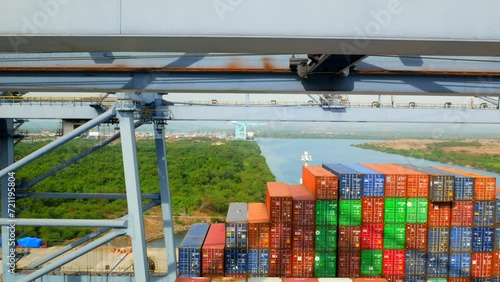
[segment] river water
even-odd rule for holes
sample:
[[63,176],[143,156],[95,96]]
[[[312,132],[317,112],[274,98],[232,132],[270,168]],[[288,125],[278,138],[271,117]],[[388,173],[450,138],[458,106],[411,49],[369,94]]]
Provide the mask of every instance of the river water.
[[[299,183],[301,176],[303,163],[300,159],[306,149],[314,159],[308,165],[320,165],[323,163],[381,163],[412,164],[418,166],[448,166],[492,176],[497,178],[497,187],[500,187],[500,174],[462,167],[408,157],[369,150],[357,148],[350,145],[371,142],[371,140],[345,139],[289,139],[267,138],[258,138],[254,141],[259,145],[268,165],[278,181],[292,184]],[[148,246],[153,247],[164,247],[164,240],[160,239],[149,243]],[[179,245],[185,233],[175,235],[175,246]]]

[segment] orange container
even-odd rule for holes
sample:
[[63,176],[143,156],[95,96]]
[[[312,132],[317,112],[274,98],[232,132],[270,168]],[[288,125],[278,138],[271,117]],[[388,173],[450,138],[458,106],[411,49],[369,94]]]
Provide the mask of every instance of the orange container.
[[202,247],[202,275],[205,276],[224,275],[224,259],[225,237],[226,228],[224,223],[220,223],[218,224],[211,224],[210,228],[205,239],[204,243]]
[[406,185],[407,197],[412,198],[428,198],[429,194],[429,185],[430,177],[428,174],[415,170],[396,165],[392,164],[389,164],[385,166],[392,169],[399,174],[407,174],[407,183]]
[[451,223],[451,210],[452,204],[450,203],[437,203],[429,202],[428,213],[428,226],[431,227],[450,227]]
[[293,208],[292,209],[293,214],[292,217],[292,223],[295,225],[315,225],[315,219],[316,215],[315,206],[315,198],[307,188],[303,185],[289,185],[289,190],[292,197]]
[[267,210],[271,223],[292,223],[292,197],[289,190],[288,185],[282,182],[267,182],[266,198]]
[[448,167],[435,167],[441,170],[463,175],[474,178],[474,200],[495,200],[496,196],[496,178],[466,171]]
[[302,170],[302,177],[303,183],[312,194],[319,200],[338,200],[338,178],[333,174],[320,166],[304,166]]
[[265,249],[269,248],[270,224],[269,214],[268,213],[266,204],[262,203],[248,203],[248,249]]
[[371,169],[384,174],[385,180],[385,197],[407,197],[407,174],[401,173],[393,167],[383,164],[361,164],[364,166]]
[[493,267],[492,274],[497,277],[500,276],[500,250],[495,250],[493,253],[493,259],[492,263]]

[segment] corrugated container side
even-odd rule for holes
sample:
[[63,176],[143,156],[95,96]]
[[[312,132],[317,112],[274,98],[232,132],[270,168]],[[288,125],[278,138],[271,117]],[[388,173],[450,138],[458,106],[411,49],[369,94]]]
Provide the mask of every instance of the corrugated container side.
[[317,282],[317,278],[295,278],[292,277],[288,278],[283,278],[283,282]]
[[360,251],[350,252],[338,251],[338,265],[337,269],[338,277],[347,277],[354,278],[360,276]]
[[360,200],[339,200],[339,225],[344,226],[360,226],[362,219],[362,204]]
[[455,200],[468,200],[472,201],[474,198],[474,178],[458,174],[455,174],[455,178],[454,189]]
[[466,171],[456,169],[447,167],[436,167],[439,169],[448,171],[470,177],[474,178],[474,200],[479,201],[486,201],[495,200],[496,180],[494,177],[487,176]]
[[247,275],[243,274],[227,274],[227,276],[225,277],[212,277],[210,281],[213,282],[246,282],[247,280]]
[[385,165],[381,164],[361,164],[364,166],[371,169],[379,172],[385,175],[385,197],[407,197],[407,178],[406,174],[399,174],[393,169],[385,167]]
[[361,227],[359,226],[353,227],[343,226],[339,226],[338,233],[338,237],[337,248],[342,251],[358,251],[360,250],[361,242]]
[[338,203],[337,201],[329,200],[317,200],[316,203],[316,225],[337,225],[338,223]]
[[292,243],[292,248],[296,251],[306,251],[313,252],[315,249],[315,232],[316,230],[314,225],[293,225],[292,230],[293,233],[292,238],[293,242]]
[[335,277],[336,275],[337,263],[337,256],[336,252],[316,252],[315,255],[314,276],[317,277]]
[[384,198],[364,197],[362,200],[362,223],[372,223],[376,224],[380,223],[384,223],[384,216],[385,202]]
[[292,235],[293,233],[292,228],[292,224],[288,223],[271,223],[270,226],[270,241],[269,239],[271,249],[292,249]]
[[405,276],[403,275],[393,275],[389,276],[385,276],[385,279],[387,279],[387,282],[404,282]]
[[474,227],[472,230],[472,252],[493,252],[494,230],[492,227]]
[[386,282],[388,281],[384,278],[375,276],[370,277],[372,278],[368,277],[358,278],[353,278],[352,280],[355,282]]
[[448,252],[449,250],[449,238],[450,240],[449,232],[449,228],[433,227],[428,229],[428,251],[431,252]]
[[418,250],[406,250],[405,253],[405,274],[408,275],[418,275],[425,276],[427,257],[427,255],[426,251]]
[[353,164],[349,164],[348,167],[363,175],[363,197],[384,197],[385,178],[383,174],[377,172],[360,165]]
[[472,253],[471,274],[472,278],[491,278],[492,276],[492,270],[493,254],[491,253]]
[[282,282],[282,279],[278,277],[250,277],[246,280],[249,282]]
[[406,222],[409,223],[427,223],[428,219],[428,201],[427,199],[419,198],[409,198],[408,200],[407,198],[406,218]]
[[178,282],[210,282],[210,278],[204,277],[177,277],[175,281]]
[[427,238],[428,228],[426,224],[407,224],[406,227],[406,249],[411,250],[427,250]]
[[224,275],[224,258],[225,236],[225,224],[221,223],[216,224],[211,224],[210,228],[205,239],[202,249],[202,275]]
[[387,198],[385,199],[384,208],[384,223],[405,223],[406,219],[406,211],[407,203],[405,198]]
[[492,264],[493,268],[492,271],[492,275],[496,277],[500,277],[500,250],[495,250],[493,253]]
[[335,175],[323,168],[319,166],[303,166],[302,171],[302,176],[304,184],[308,189],[318,200],[338,200],[338,179]]
[[474,210],[473,225],[476,226],[490,226],[494,225],[495,219],[495,202],[491,201],[478,201],[474,202]]
[[496,250],[500,250],[500,227],[498,224],[495,228],[494,243],[494,249]]
[[405,247],[406,235],[406,228],[404,224],[386,224],[384,227],[384,239],[383,241],[384,249],[404,249]]
[[292,256],[292,277],[300,277],[307,278],[314,277],[314,263],[315,256],[314,252],[304,251],[293,251]]
[[185,277],[201,276],[201,270],[202,248],[205,238],[211,224],[202,224],[193,224],[179,246],[179,253],[178,257],[179,261],[178,265],[179,267],[179,275]]
[[249,249],[248,252],[248,266],[247,273],[252,276],[267,276],[269,272],[269,250],[265,249]]
[[388,165],[394,168],[399,172],[407,175],[407,197],[412,198],[429,198],[429,193],[430,179],[432,177],[431,173],[427,172],[427,168],[423,168],[411,165]]
[[360,273],[362,276],[377,275],[381,275],[382,273],[382,263],[383,259],[382,250],[362,250],[361,253],[361,266]]
[[436,278],[447,277],[448,275],[448,268],[449,258],[448,253],[428,253],[427,266],[427,277],[430,278]]
[[269,248],[270,224],[269,214],[267,212],[267,208],[266,204],[262,203],[248,203],[248,249],[262,249]]
[[354,170],[342,164],[323,164],[323,168],[324,168],[337,176],[339,181],[339,199],[352,200],[357,200],[361,199],[363,183],[363,179],[362,174],[360,174]]
[[452,203],[451,220],[451,226],[472,226],[473,222],[474,209],[474,205],[472,201],[456,201]]
[[436,202],[449,202],[454,200],[454,176],[450,175],[430,175],[429,198],[430,200]]
[[226,222],[226,247],[229,248],[247,248],[248,244],[248,224],[244,223],[230,223]]
[[454,254],[450,254],[449,261],[449,276],[452,277],[470,277],[471,271],[471,254],[469,253],[452,253]]
[[456,278],[450,277],[449,279],[448,277],[448,282],[471,282],[471,278]]
[[491,278],[471,278],[471,282],[492,282],[493,279]]
[[293,214],[292,217],[292,223],[298,225],[315,225],[315,218],[316,214],[315,209],[315,199],[313,195],[302,185],[289,185],[290,194],[292,195],[293,208],[292,209]]
[[472,248],[472,228],[468,227],[452,227],[451,229],[450,240],[450,251],[453,252],[471,252]]
[[322,251],[331,252],[336,251],[337,247],[337,227],[335,226],[323,226],[317,225],[315,229],[315,242],[314,246],[316,251]]
[[500,282],[500,276],[496,276],[492,278],[491,281],[494,282]]
[[225,275],[232,274],[246,274],[247,272],[248,253],[246,249],[232,248],[225,248]]
[[287,185],[282,182],[267,182],[266,197],[267,210],[269,214],[270,221],[274,223],[292,223],[292,206],[293,208],[292,198]]
[[364,249],[373,249],[375,250],[382,249],[383,245],[384,229],[384,225],[382,224],[363,224],[362,227],[362,231],[361,248]]
[[[426,276],[422,275],[407,275],[409,276],[405,276],[404,281],[405,282],[427,282]],[[423,265],[424,269],[425,267],[425,262]],[[469,282],[468,280],[467,282]]]
[[496,202],[495,220],[495,224],[500,224],[500,199],[497,199]]
[[429,278],[428,277],[427,282],[447,282],[448,279],[446,278]]
[[451,203],[437,203],[429,202],[428,221],[429,228],[430,227],[449,227],[451,222]]
[[292,274],[292,249],[270,249],[270,263],[269,276],[284,277],[290,277]]
[[405,275],[405,251],[403,250],[384,250],[383,253],[383,272],[384,276],[390,276]]

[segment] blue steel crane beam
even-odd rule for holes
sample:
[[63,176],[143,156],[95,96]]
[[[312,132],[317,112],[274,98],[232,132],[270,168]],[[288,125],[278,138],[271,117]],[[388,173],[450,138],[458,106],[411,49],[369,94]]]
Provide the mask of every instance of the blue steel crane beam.
[[[500,3],[494,0],[484,0],[479,3],[467,0],[442,0],[438,2],[431,0],[412,1],[404,0],[329,0],[311,0],[306,3],[296,0],[211,1],[201,0],[149,0],[147,4],[134,0],[99,0],[71,1],[63,0],[41,1],[34,0],[18,1],[1,0],[0,5],[5,13],[0,20],[0,52],[148,51],[277,53],[286,54],[298,53],[329,54],[386,54],[471,55],[500,56],[500,36],[496,29],[500,24],[500,19],[497,15]],[[314,7],[313,16],[302,19],[310,7]]]

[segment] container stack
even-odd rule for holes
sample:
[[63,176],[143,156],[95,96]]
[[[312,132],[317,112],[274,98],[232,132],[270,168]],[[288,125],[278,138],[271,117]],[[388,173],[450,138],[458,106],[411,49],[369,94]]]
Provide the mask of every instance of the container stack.
[[248,214],[248,207],[247,203],[230,203],[226,219],[225,259],[225,277],[246,278],[247,276],[248,249],[248,226],[247,222]]
[[205,238],[210,227],[210,224],[193,224],[181,243],[179,247],[179,277],[201,277],[202,273],[202,248]]
[[270,226],[269,213],[268,215],[266,204],[262,203],[249,203],[248,206],[248,276],[258,277],[267,276],[269,273],[269,248]]
[[306,187],[302,185],[289,185],[289,190],[292,197],[293,207],[292,226],[292,277],[303,277],[305,278],[314,277],[315,237],[315,201],[314,197]]
[[315,254],[314,277],[335,277],[337,266],[337,250],[338,198],[338,178],[330,172],[319,166],[304,166],[302,171],[303,183],[309,191],[313,194],[316,199],[315,234]]
[[202,250],[202,275],[205,277],[220,277],[224,276],[224,260],[225,238],[225,233],[226,229],[224,223],[219,223],[217,224],[211,224],[203,245]]
[[338,267],[337,269],[338,277],[359,277],[361,274],[361,234],[362,208],[362,204],[361,200],[363,179],[362,175],[347,166],[340,164],[322,164],[324,168],[337,176],[339,181],[339,217],[338,222],[339,226],[338,235]]
[[270,258],[269,275],[271,276],[284,277],[290,277],[292,274],[292,210],[293,206],[292,199],[288,186],[284,183],[280,182],[267,182],[266,199],[267,209],[270,220],[270,236],[269,240],[270,244]]
[[[500,282],[500,200],[498,197],[496,200],[495,222],[495,236],[494,243],[493,264],[493,282]],[[498,187],[497,190],[498,192]]]

